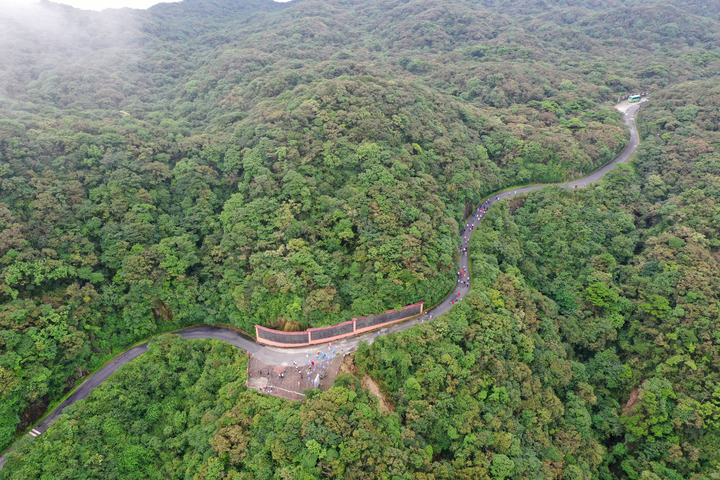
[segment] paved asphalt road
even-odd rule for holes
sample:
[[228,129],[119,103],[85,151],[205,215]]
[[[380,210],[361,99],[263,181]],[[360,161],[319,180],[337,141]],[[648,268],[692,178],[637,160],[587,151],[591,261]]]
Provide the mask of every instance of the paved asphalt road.
[[[619,163],[628,162],[640,143],[635,123],[635,115],[640,107],[641,103],[630,105],[624,102],[615,107],[625,112],[624,123],[629,127],[631,135],[629,142],[619,155],[610,162],[586,177],[568,183],[534,185],[507,191],[492,196],[481,205],[468,220],[459,245],[461,253],[458,272],[462,271],[464,275],[458,275],[458,282],[450,295],[432,309],[413,319],[333,343],[333,350],[348,352],[356,350],[359,343],[364,340],[371,343],[379,336],[404,330],[420,323],[433,320],[449,311],[455,303],[462,300],[470,290],[470,279],[468,269],[468,249],[472,233],[484,216],[483,207],[489,208],[496,202],[552,185],[562,188],[580,188],[601,179]],[[322,348],[322,346],[290,348],[260,346],[255,340],[229,329],[211,326],[199,326],[185,329],[175,333],[186,339],[215,339],[227,342],[249,353],[264,363],[274,365],[290,365],[294,360],[301,364],[307,356]],[[92,390],[106,380],[123,365],[136,358],[147,351],[147,342],[130,349],[112,360],[78,387],[72,394],[37,425],[29,435],[36,436],[45,432],[50,425],[59,417],[64,408],[87,397]],[[0,469],[5,463],[5,454],[0,459]]]

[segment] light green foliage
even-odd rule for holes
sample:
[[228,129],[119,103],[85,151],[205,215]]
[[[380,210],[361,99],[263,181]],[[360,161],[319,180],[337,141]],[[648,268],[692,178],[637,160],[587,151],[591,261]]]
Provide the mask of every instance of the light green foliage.
[[639,305],[640,309],[654,316],[659,319],[661,319],[665,317],[671,309],[670,305],[667,299],[659,295],[654,294],[650,296],[647,302],[644,302]]
[[[455,473],[460,475],[475,466],[464,448],[482,448],[487,475],[503,475],[492,459],[505,458],[514,463],[514,478],[548,475],[532,469],[533,459],[515,457],[514,440],[524,445],[523,452],[534,451],[528,431],[516,429],[496,418],[509,409],[516,421],[530,421],[530,426],[550,419],[553,434],[536,463],[566,461],[557,475],[561,478],[687,478],[698,475],[713,478],[720,458],[717,454],[718,422],[716,324],[718,295],[717,232],[712,226],[719,209],[712,198],[720,166],[714,154],[705,153],[699,140],[685,137],[674,133],[676,142],[656,151],[644,150],[637,165],[639,176],[622,168],[596,187],[572,193],[548,189],[529,195],[511,212],[503,205],[492,208],[473,241],[474,292],[448,315],[431,326],[379,341],[356,355],[361,366],[381,378],[396,399],[396,409],[417,433],[433,440],[434,452],[450,452]],[[667,186],[663,192],[651,189],[646,178],[670,167],[682,185]],[[554,393],[562,410],[553,414],[551,398],[533,402],[533,393],[543,388]],[[699,172],[686,176],[685,160],[673,160],[681,148]],[[528,296],[542,299],[543,308],[531,309],[522,299]],[[516,394],[527,373],[539,383]],[[651,120],[661,103],[646,107]],[[563,345],[568,358],[552,349],[554,345]],[[403,362],[399,352],[410,352],[411,358]],[[474,356],[473,364],[462,362],[468,353]],[[464,367],[453,371],[453,359]],[[475,387],[465,394],[468,380]],[[525,320],[517,325],[510,315]],[[700,146],[692,156],[690,145]],[[455,431],[465,435],[462,444]],[[717,141],[716,132],[706,136]],[[645,215],[658,215],[651,222]],[[464,326],[454,323],[461,316]],[[671,164],[658,161],[670,157]]]
[[[213,418],[199,430],[190,427],[213,402],[148,411],[128,429],[149,435],[121,442],[124,425],[110,418],[100,426],[108,432],[71,467],[50,472],[48,478],[115,467],[122,478],[147,477],[149,460],[166,453],[155,444],[160,429],[176,477],[310,478],[325,475],[352,477],[529,478],[692,478],[718,471],[717,341],[720,156],[717,74],[720,12],[715,2],[554,2],[365,2],[295,2],[192,0],[141,11],[79,12],[44,2],[26,16],[2,2],[0,16],[0,65],[0,444],[6,445],[102,360],[144,336],[194,323],[230,323],[251,331],[255,322],[287,329],[324,325],[422,300],[431,305],[454,285],[457,235],[466,214],[485,195],[510,185],[576,179],[611,159],[627,141],[613,102],[623,93],[648,90],[653,100],[640,113],[643,141],[632,168],[622,167],[597,186],[568,193],[548,189],[494,208],[473,243],[473,295],[417,344],[405,339],[375,345],[362,361],[396,395],[398,415],[381,416],[357,388],[345,386],[308,410],[327,408],[349,424],[339,433],[305,434],[296,442],[268,439],[268,432],[332,423],[333,417],[301,422],[299,408],[253,397],[252,423],[243,423],[222,454],[208,453],[208,438],[218,441]],[[115,464],[105,468],[96,455],[108,441],[119,445]],[[75,438],[46,455],[69,458]],[[626,405],[647,378],[647,400]],[[246,448],[255,455],[248,461],[233,460]],[[148,370],[149,385],[167,372]],[[187,445],[172,435],[188,429]],[[231,421],[247,421],[240,411]]]
[[512,476],[515,466],[513,461],[504,454],[496,454],[493,456],[492,463],[490,469],[493,479],[503,480],[504,479]]
[[151,344],[147,353],[119,370],[111,379],[93,391],[88,399],[69,408],[47,433],[21,446],[10,457],[7,465],[0,473],[0,478],[28,479],[65,477],[70,478],[135,478],[140,479],[163,478],[179,474],[177,461],[184,458],[187,468],[197,468],[211,448],[208,438],[215,428],[213,421],[227,410],[227,406],[243,395],[246,355],[234,347],[219,341],[185,341],[175,336],[162,337]]
[[670,417],[674,410],[673,405],[676,396],[670,383],[665,379],[653,378],[644,383],[639,390],[637,403],[622,420],[631,441],[635,437],[662,437],[671,433],[673,429],[670,423]]
[[336,385],[327,392],[309,391],[307,403],[301,404],[266,396],[244,389],[245,353],[219,341],[185,341],[170,335],[151,344],[148,353],[123,368],[82,402],[71,408],[49,431],[32,442],[21,445],[11,456],[0,477],[17,479],[48,478],[60,474],[67,478],[130,478],[147,479],[191,476],[202,479],[225,478],[273,478],[273,471],[294,478],[317,478],[321,476],[352,478],[394,478],[410,480],[431,472],[432,450],[400,424],[397,414],[378,411],[376,399],[363,390],[355,377],[346,374],[336,378]]

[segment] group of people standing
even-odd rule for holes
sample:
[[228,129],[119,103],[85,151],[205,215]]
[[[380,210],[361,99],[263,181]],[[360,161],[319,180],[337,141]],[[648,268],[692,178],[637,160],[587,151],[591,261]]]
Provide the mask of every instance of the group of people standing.
[[[445,305],[438,313],[440,315],[445,312],[448,306],[452,306],[457,302],[462,300],[464,296],[470,289],[471,282],[469,270],[468,253],[470,239],[474,230],[494,202],[500,200],[500,195],[496,195],[494,199],[491,197],[487,199],[474,210],[468,221],[460,232],[461,236],[461,241],[458,246],[460,251],[460,268],[457,273],[457,278],[456,287],[451,296],[435,308],[425,313],[420,320],[420,324],[427,320],[431,320],[438,308]],[[509,192],[507,197],[514,195]],[[517,190],[513,193],[517,195]]]
[[[472,233],[491,205],[490,199],[487,199],[473,212],[469,220],[461,231],[462,239],[459,248],[461,254],[460,265],[460,269],[457,273],[457,289],[456,293],[457,299],[454,294],[451,300],[451,304],[461,300],[463,296],[463,290],[469,291],[471,281],[469,271],[468,253],[469,245]],[[496,199],[498,201],[499,195]]]

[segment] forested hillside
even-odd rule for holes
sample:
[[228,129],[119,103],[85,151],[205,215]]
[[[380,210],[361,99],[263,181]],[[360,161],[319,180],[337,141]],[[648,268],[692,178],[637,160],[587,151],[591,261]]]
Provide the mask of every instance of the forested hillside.
[[493,210],[473,238],[473,295],[436,324],[382,339],[358,354],[360,364],[384,381],[405,424],[432,442],[434,451],[447,452],[449,463],[467,478],[479,478],[477,465],[492,467],[501,457],[509,478],[715,479],[720,468],[718,410],[720,293],[720,209],[718,205],[720,162],[711,145],[720,143],[717,85],[713,83],[685,83],[656,95],[643,113],[646,137],[636,161],[637,173],[624,168],[596,187],[575,192],[548,189]]
[[[625,145],[627,135],[612,104],[629,91],[651,91],[652,102],[639,114],[643,141],[635,165],[582,192],[545,190],[493,210],[473,238],[473,293],[445,319],[381,341],[357,353],[357,366],[382,382],[397,411],[383,414],[351,376],[300,406],[257,396],[235,382],[245,371],[230,351],[163,340],[142,360],[34,442],[28,442],[0,474],[7,478],[53,478],[86,464],[87,478],[147,478],[151,476],[218,478],[322,477],[455,478],[718,478],[718,378],[718,188],[720,7],[711,3],[626,0],[545,2],[447,1],[353,1],[187,0],[140,11],[87,12],[49,3],[0,9],[0,445],[7,445],[94,368],[138,339],[194,323],[225,323],[251,332],[256,323],[287,330],[326,325],[420,301],[436,303],[454,286],[459,226],[474,204],[492,192],[515,185],[576,179],[606,163]],[[150,413],[119,398],[141,372],[154,387],[142,395],[161,398],[181,366],[166,355],[186,355],[235,372],[192,387],[199,370],[177,376],[193,401],[166,402],[167,411]],[[77,451],[73,424],[88,430],[121,410],[133,432],[87,431],[88,443]],[[44,470],[39,459],[51,455],[58,461]]]

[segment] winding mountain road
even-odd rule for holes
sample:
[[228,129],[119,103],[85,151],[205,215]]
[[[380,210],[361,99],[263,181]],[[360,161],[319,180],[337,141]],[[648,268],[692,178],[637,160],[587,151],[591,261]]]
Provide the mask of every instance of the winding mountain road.
[[[614,107],[624,113],[624,124],[630,128],[630,141],[617,157],[596,171],[578,180],[560,184],[540,184],[504,191],[491,196],[470,217],[462,233],[462,238],[459,247],[461,252],[458,271],[462,272],[454,289],[443,301],[423,314],[407,321],[391,325],[374,332],[366,333],[334,342],[337,348],[349,352],[356,350],[359,343],[364,340],[370,343],[378,336],[401,331],[423,322],[433,320],[448,312],[457,301],[461,301],[470,290],[471,284],[469,272],[468,251],[472,233],[484,216],[484,212],[497,202],[549,186],[569,189],[580,188],[600,180],[619,163],[626,163],[635,152],[639,144],[639,138],[635,123],[635,116],[641,105],[646,99],[639,103],[631,104],[623,102]],[[318,345],[295,348],[286,348],[262,346],[253,339],[226,328],[210,326],[196,326],[181,330],[174,333],[186,339],[217,339],[231,344],[245,351],[266,364],[275,365],[290,365],[295,361],[302,365],[308,352],[316,352]],[[60,415],[64,408],[87,397],[91,391],[112,375],[123,365],[133,360],[147,351],[147,342],[129,349],[113,359],[85,381],[65,400],[27,434],[34,436],[42,435]],[[0,470],[5,463],[5,453],[0,458]]]

